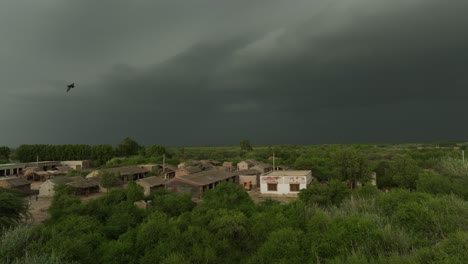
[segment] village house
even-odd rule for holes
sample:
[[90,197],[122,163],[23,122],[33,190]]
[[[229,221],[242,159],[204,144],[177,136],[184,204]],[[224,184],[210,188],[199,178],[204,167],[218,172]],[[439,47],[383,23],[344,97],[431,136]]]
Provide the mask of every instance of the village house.
[[91,178],[93,179],[84,179],[71,182],[65,184],[74,188],[75,190],[75,195],[87,195],[100,192],[99,180],[95,178]]
[[260,176],[260,190],[261,194],[276,195],[297,196],[300,190],[307,188],[312,180],[312,172],[309,170],[290,170],[288,171],[271,171],[265,174]]
[[54,187],[60,184],[67,184],[71,182],[79,181],[83,181],[84,180],[82,177],[78,176],[73,176],[75,177],[59,177],[52,179],[50,179],[41,184],[39,188],[39,196],[42,197],[51,197],[53,196],[55,192]]
[[239,177],[239,184],[241,184],[244,188],[245,189],[249,190],[260,187],[258,185],[259,181],[260,182],[259,178],[261,174],[262,173],[257,170],[253,169],[248,169],[250,170],[246,170],[236,171],[236,175],[237,173]]
[[168,164],[162,165],[164,164],[142,164],[144,165],[139,165],[139,167],[146,169],[152,172],[158,172],[158,176],[163,176],[165,180],[166,179],[170,179],[176,176],[177,167]]
[[0,164],[0,177],[9,176],[17,176],[22,174],[24,169],[26,168],[26,165],[22,163],[12,163],[8,164]]
[[3,177],[1,178],[0,179],[0,188],[14,189],[19,191],[25,194],[30,194],[31,192],[31,182],[30,182],[18,177]]
[[192,198],[201,198],[204,192],[208,190],[212,189],[217,185],[222,182],[227,182],[238,183],[238,175],[235,173],[229,172],[219,169],[211,169],[213,170],[204,171],[176,177],[166,182],[165,187],[168,190],[178,193],[191,193]]
[[144,195],[147,196],[159,189],[164,189],[164,178],[157,176],[152,176],[137,180],[136,183],[141,186],[142,186],[144,191]]
[[247,170],[253,167],[258,164],[259,164],[259,162],[255,160],[246,160],[239,162],[237,165],[238,170]]
[[120,180],[124,182],[130,181],[131,180],[135,181],[139,179],[144,178],[150,171],[147,169],[141,167],[135,166],[127,166],[128,167],[105,168],[107,169],[97,170],[93,171],[86,176],[86,178],[89,178],[98,177],[100,171],[104,171],[108,172],[113,173],[119,176]]

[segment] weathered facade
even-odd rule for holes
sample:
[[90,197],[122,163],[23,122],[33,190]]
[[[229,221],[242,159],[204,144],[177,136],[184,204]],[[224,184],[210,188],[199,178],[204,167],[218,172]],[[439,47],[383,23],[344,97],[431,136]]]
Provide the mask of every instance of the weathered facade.
[[238,171],[235,173],[239,175],[239,184],[243,185],[246,189],[258,188],[259,187],[258,183],[260,183],[259,178],[261,174],[258,170],[252,169],[248,169],[250,170],[246,170]]
[[297,195],[301,189],[305,189],[310,183],[312,179],[312,172],[309,170],[291,170],[287,171],[272,171],[260,176],[260,191],[262,194],[279,195],[297,196]]
[[26,168],[26,165],[22,163],[13,163],[9,164],[0,164],[0,177],[11,176],[17,176],[22,174],[24,169]]
[[137,180],[136,183],[144,188],[144,195],[147,196],[156,191],[159,189],[164,189],[164,179],[161,177],[155,176],[151,176],[149,177]]

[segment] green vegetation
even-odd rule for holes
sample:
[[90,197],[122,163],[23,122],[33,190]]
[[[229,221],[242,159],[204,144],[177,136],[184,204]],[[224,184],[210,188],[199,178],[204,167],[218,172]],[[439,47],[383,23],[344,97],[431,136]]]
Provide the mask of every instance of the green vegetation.
[[[87,202],[82,202],[71,194],[71,190],[65,186],[58,186],[50,208],[50,219],[42,225],[31,227],[19,225],[21,217],[12,213],[0,237],[0,260],[5,263],[468,263],[468,166],[461,159],[460,146],[451,145],[444,147],[405,145],[345,145],[253,147],[252,151],[242,151],[240,146],[222,147],[165,148],[155,145],[139,151],[137,155],[108,159],[106,166],[119,166],[139,164],[147,162],[160,163],[162,154],[166,154],[168,163],[174,164],[192,159],[211,159],[236,162],[247,158],[270,163],[273,151],[277,158],[275,163],[298,169],[312,169],[315,179],[309,188],[300,192],[299,198],[286,204],[268,200],[255,205],[241,186],[224,183],[206,193],[201,204],[195,206],[189,195],[179,195],[162,190],[144,198],[141,188],[131,181],[126,189],[112,189],[100,198]],[[143,199],[152,201],[146,210],[135,207],[134,202]],[[377,187],[368,184],[370,172],[377,173]]]
[[23,220],[28,218],[29,214],[28,213],[28,206],[27,202],[23,199],[23,195],[15,190],[0,188],[0,230],[4,228],[9,228],[18,224]]
[[100,186],[101,186],[105,188],[111,188],[117,186],[119,182],[119,175],[117,175],[114,173],[107,171],[103,170],[98,172],[99,182]]
[[20,226],[15,229],[5,230],[0,240],[0,256],[4,263],[26,263],[33,260],[37,263],[295,263],[466,263],[468,244],[468,201],[454,195],[434,195],[417,191],[397,189],[384,193],[369,185],[357,190],[348,189],[344,183],[333,181],[327,186],[314,185],[311,189],[302,191],[299,199],[286,204],[280,204],[271,200],[255,205],[241,186],[226,182],[206,193],[204,200],[199,206],[195,206],[188,195],[180,195],[161,191],[152,195],[153,205],[146,210],[135,207],[132,203],[143,198],[142,191],[133,183],[126,189],[115,189],[98,199],[83,203],[69,194],[67,188],[58,188],[52,204],[50,220],[43,225],[35,227]]
[[10,152],[11,154],[11,149],[9,147],[5,146],[0,146],[0,164],[4,163],[8,163],[9,162]]

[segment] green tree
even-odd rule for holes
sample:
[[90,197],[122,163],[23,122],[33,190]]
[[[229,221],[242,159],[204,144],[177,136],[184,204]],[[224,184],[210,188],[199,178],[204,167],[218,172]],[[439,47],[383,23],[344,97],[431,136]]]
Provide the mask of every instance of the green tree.
[[17,191],[8,189],[0,188],[0,232],[2,228],[8,228],[14,226],[18,224],[29,217],[27,201],[23,199],[22,194]]
[[58,185],[54,186],[54,194],[49,211],[50,216],[52,221],[56,221],[62,218],[72,214],[76,214],[80,212],[81,208],[81,200],[78,198],[72,195],[74,191],[73,187],[63,184]]
[[150,157],[159,157],[166,153],[166,149],[162,146],[158,145],[151,145],[145,148],[145,156]]
[[99,182],[102,187],[107,188],[111,188],[117,186],[119,182],[119,176],[114,173],[104,170],[100,171],[99,170],[98,177],[100,178]]
[[415,160],[411,158],[403,156],[398,156],[395,161],[391,163],[387,173],[392,177],[393,182],[395,182],[399,187],[403,188],[412,189],[412,190],[416,189],[416,184],[421,170],[418,166]]
[[0,149],[0,160],[4,159],[5,160],[8,162],[10,154],[11,154],[11,151],[9,147],[5,146],[1,146]]
[[249,152],[253,150],[252,146],[251,145],[249,140],[245,139],[244,139],[240,141],[240,147],[242,151],[244,151]]
[[351,184],[351,188],[354,189],[358,181],[362,183],[367,182],[370,178],[370,170],[369,166],[368,161],[362,152],[351,149],[343,149],[336,152],[334,156],[334,163],[338,171],[338,174],[342,180],[346,180]]
[[324,185],[315,182],[306,189],[302,189],[299,194],[299,198],[306,203],[312,204],[316,204],[322,206],[326,206],[335,205],[339,206],[344,199],[350,196],[351,192],[347,187],[345,183],[336,180],[332,180],[329,186]]
[[136,155],[140,152],[139,151],[141,148],[138,143],[134,140],[128,137],[126,137],[118,144],[117,149],[117,153],[122,156],[127,156]]
[[178,216],[185,212],[189,212],[195,207],[195,203],[192,200],[190,194],[179,194],[171,193],[162,189],[154,194],[153,203],[153,208],[163,212],[170,216]]

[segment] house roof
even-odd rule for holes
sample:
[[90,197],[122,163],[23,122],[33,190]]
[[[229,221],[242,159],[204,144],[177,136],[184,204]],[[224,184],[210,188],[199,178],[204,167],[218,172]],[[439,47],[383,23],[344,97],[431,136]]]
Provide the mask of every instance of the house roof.
[[[164,164],[142,164],[138,166],[144,168],[153,167],[157,167],[162,172],[164,166],[162,165]],[[166,164],[165,167],[165,172],[172,172],[176,170],[178,168],[172,165]]]
[[75,176],[71,177],[60,177],[52,179],[49,179],[48,181],[54,184],[66,184],[71,182],[80,181],[84,180],[83,177],[79,176]]
[[152,187],[157,186],[164,185],[164,179],[161,177],[153,176],[151,176],[149,177],[137,180],[136,182],[147,186]]
[[284,170],[282,171],[271,171],[267,173],[264,174],[264,176],[306,176],[309,174],[311,174],[311,170]]
[[249,169],[245,170],[240,170],[235,173],[238,175],[255,175],[260,174],[262,173],[257,170],[253,169]]
[[175,181],[180,179],[180,180],[191,183],[196,185],[203,186],[230,178],[234,176],[238,175],[238,173],[223,171],[225,170],[211,169],[213,170],[203,171],[196,173],[180,176],[172,179],[169,181]]
[[255,160],[251,159],[247,159],[249,160],[245,160],[238,163],[244,162],[248,164],[249,165],[254,166],[258,164],[259,164],[259,162]]
[[26,185],[30,185],[32,183],[21,178],[14,177],[12,178],[8,178],[0,179],[1,181],[5,181],[12,187],[17,187]]
[[221,162],[216,160],[200,160],[200,163],[205,164],[209,164],[214,166],[218,166],[221,165]]
[[82,189],[94,187],[99,187],[99,183],[97,180],[93,179],[83,179],[79,180],[67,183],[66,184],[73,187],[80,189]]
[[256,167],[262,169],[268,168],[272,168],[272,165],[271,164],[263,163],[259,163],[255,165],[254,168]]
[[130,175],[142,173],[147,173],[150,171],[147,169],[136,166],[128,166],[126,167],[120,167],[103,169],[103,171],[105,171],[118,174],[121,176],[125,176]]
[[67,172],[73,170],[68,166],[57,166],[55,169],[59,171]]
[[192,167],[187,167],[182,170],[184,170],[188,172],[190,174],[197,173],[202,171],[202,168],[201,168],[197,166],[190,166]]

